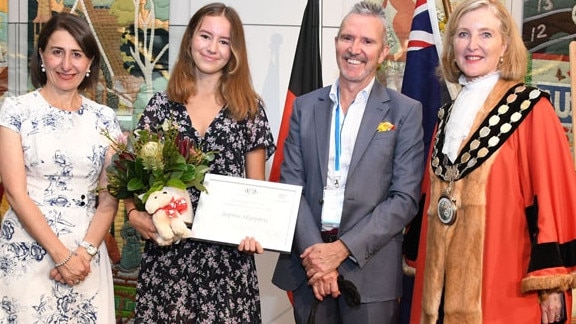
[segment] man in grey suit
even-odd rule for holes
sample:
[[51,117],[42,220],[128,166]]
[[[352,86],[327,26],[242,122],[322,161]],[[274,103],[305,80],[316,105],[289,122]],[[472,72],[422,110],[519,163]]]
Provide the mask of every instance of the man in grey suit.
[[[404,228],[417,212],[425,156],[423,138],[421,104],[380,84],[375,78],[377,67],[385,58],[389,51],[386,39],[385,15],[380,5],[364,1],[356,4],[343,20],[335,40],[336,54],[340,75],[333,85],[312,92],[295,99],[290,124],[290,130],[284,145],[284,159],[281,169],[281,182],[303,186],[303,190],[291,254],[280,254],[272,281],[278,288],[293,292],[294,314],[297,323],[307,323],[311,312],[316,323],[396,323],[399,315],[398,301],[402,293],[402,260],[401,251]],[[361,301],[358,305],[346,303],[346,298],[338,298],[344,292],[342,282],[350,282],[357,288]]]

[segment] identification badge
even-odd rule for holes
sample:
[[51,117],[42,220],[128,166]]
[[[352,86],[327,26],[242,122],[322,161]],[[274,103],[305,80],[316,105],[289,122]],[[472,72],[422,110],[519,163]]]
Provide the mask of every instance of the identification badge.
[[323,197],[322,220],[322,224],[331,225],[339,225],[340,223],[344,198],[344,188],[338,187],[340,188],[325,188]]

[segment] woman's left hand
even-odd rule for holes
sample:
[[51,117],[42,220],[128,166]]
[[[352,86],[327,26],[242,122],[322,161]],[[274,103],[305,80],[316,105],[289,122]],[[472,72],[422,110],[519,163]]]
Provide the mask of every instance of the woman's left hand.
[[259,254],[263,253],[264,250],[261,245],[255,238],[251,237],[246,237],[240,242],[238,246],[238,250],[243,252],[250,253],[255,253]]
[[90,272],[90,261],[79,255],[78,250],[72,253],[72,256],[69,261],[59,267],[52,268],[49,274],[50,279],[57,281],[63,284],[67,284],[70,286],[76,285],[83,281]]
[[564,293],[560,292],[554,292],[547,295],[545,299],[540,304],[542,312],[542,323],[546,324],[559,322],[562,320],[562,316],[563,308],[561,295]]

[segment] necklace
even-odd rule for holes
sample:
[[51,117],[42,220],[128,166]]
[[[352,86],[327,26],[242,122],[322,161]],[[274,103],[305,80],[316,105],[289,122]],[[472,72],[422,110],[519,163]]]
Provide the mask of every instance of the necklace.
[[457,201],[452,194],[454,183],[473,171],[489,158],[493,153],[497,151],[520,124],[532,109],[538,100],[543,96],[549,98],[549,95],[535,88],[529,87],[522,84],[517,84],[508,90],[506,94],[492,110],[464,146],[454,163],[445,155],[440,152],[445,139],[445,128],[453,106],[446,109],[447,105],[440,108],[438,114],[439,121],[431,159],[431,166],[435,175],[448,183],[438,201],[438,216],[441,222],[446,225],[451,225],[456,221],[457,207]]

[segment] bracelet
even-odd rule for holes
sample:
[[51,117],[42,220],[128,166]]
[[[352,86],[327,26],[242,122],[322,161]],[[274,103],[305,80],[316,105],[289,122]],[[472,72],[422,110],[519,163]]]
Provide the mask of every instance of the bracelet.
[[59,263],[56,263],[55,266],[57,268],[62,266],[68,262],[72,257],[72,256],[76,254],[71,251],[73,250],[69,250],[69,254],[64,260]]
[[129,220],[130,214],[131,212],[136,211],[138,210],[135,208],[131,208],[127,213],[127,217]]

